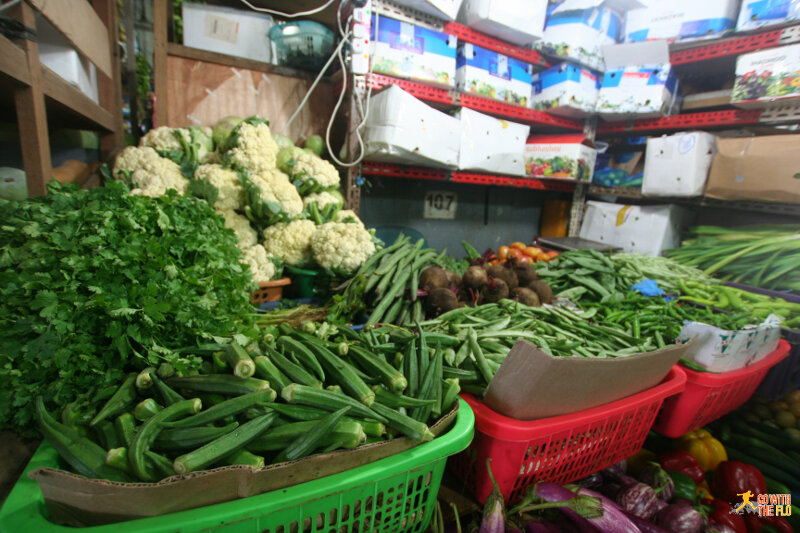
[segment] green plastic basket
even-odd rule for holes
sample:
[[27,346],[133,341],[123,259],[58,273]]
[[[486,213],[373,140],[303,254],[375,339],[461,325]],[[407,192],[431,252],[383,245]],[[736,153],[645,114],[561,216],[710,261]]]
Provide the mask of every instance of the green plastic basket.
[[254,533],[363,532],[421,532],[426,530],[432,516],[447,457],[465,449],[473,439],[474,415],[469,405],[459,398],[459,408],[454,426],[442,436],[398,454],[337,474],[283,489],[251,497],[171,514],[94,527],[78,528],[56,525],[47,520],[44,500],[36,482],[27,476],[28,471],[41,466],[58,467],[58,455],[46,442],[39,447],[9,495],[0,512],[0,530],[4,533],[27,532],[72,532],[81,531],[122,533],[137,532],[190,532],[223,530],[227,533],[250,532]]

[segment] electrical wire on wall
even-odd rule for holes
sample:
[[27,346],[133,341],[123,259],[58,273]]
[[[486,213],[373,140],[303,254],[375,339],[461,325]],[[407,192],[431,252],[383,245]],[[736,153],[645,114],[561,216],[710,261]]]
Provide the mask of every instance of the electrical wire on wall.
[[333,4],[335,0],[329,0],[320,7],[305,11],[290,14],[266,8],[263,8],[252,5],[248,0],[241,0],[241,2],[248,6],[251,9],[255,11],[272,14],[285,18],[296,18],[315,14],[322,11],[332,4]]

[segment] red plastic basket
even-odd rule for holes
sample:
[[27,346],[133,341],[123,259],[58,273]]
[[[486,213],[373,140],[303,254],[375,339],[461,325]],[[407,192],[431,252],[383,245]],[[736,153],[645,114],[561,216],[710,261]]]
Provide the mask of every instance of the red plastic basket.
[[487,459],[491,458],[492,472],[507,503],[517,502],[524,493],[526,487],[538,481],[565,483],[572,482],[635,454],[641,447],[665,398],[683,391],[686,380],[683,370],[676,365],[659,385],[639,393],[604,405],[574,413],[531,421],[522,421],[504,416],[492,410],[470,394],[461,394],[476,414],[475,436],[468,450],[450,458],[449,465],[454,473],[470,490],[479,502],[483,503],[493,489],[486,466]]
[[746,402],[753,394],[770,369],[789,355],[790,349],[789,343],[781,339],[776,350],[759,361],[742,369],[723,373],[698,372],[687,368],[683,369],[687,377],[686,389],[679,395],[666,400],[654,426],[656,431],[668,437],[677,438],[688,432],[701,427],[723,416]]

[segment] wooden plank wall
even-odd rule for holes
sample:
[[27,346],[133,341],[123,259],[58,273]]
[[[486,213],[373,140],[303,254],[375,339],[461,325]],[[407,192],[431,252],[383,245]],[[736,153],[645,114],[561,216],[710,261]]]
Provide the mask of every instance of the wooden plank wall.
[[[212,125],[219,119],[230,115],[245,116],[257,115],[269,118],[272,132],[279,132],[294,112],[311,84],[312,80],[206,62],[177,56],[168,56],[166,64],[168,105],[166,111],[167,125],[174,127],[197,125]],[[338,94],[331,83],[320,82],[303,110],[293,122],[286,135],[295,142],[315,133],[323,135]]]

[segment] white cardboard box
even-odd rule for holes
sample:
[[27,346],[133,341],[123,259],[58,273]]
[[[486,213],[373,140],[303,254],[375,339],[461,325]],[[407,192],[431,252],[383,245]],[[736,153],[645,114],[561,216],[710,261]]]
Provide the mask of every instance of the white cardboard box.
[[737,26],[737,31],[746,31],[760,28],[768,26],[779,25],[791,22],[800,19],[800,0],[743,0],[738,19]]
[[595,146],[591,139],[581,132],[573,134],[549,135],[536,135],[528,139],[525,146],[525,160],[526,174],[531,177],[538,178],[551,178],[574,179],[585,181],[589,181],[592,177],[597,154]]
[[763,50],[740,55],[737,60],[735,82],[731,94],[731,103],[737,107],[748,108],[760,108],[772,103],[797,103],[800,99],[800,44],[792,44]]
[[370,110],[364,133],[365,149],[365,157],[371,160],[407,164],[417,164],[442,168],[457,168],[459,160],[459,150],[461,139],[461,124],[460,120],[427,105],[401,89],[394,85],[371,97]]
[[716,136],[705,132],[682,132],[674,135],[650,138],[647,140],[642,191],[644,195],[683,197],[699,196],[703,194],[711,163],[716,150]]
[[77,88],[95,103],[99,103],[97,73],[95,65],[76,50],[63,35],[42,16],[37,16],[36,24],[38,37],[39,59],[42,64],[50,69],[60,77]]
[[541,38],[544,30],[544,25],[548,4],[548,0],[464,0],[458,15],[458,21],[472,28],[502,40],[518,45],[528,45]]
[[580,232],[580,237],[620,248],[626,252],[634,252],[655,257],[667,249],[679,246],[681,230],[689,223],[689,212],[675,205],[639,206],[593,201],[588,201]]
[[397,4],[404,5],[435,17],[450,20],[455,20],[459,12],[462,0],[395,0]]
[[183,45],[190,47],[269,63],[272,59],[271,43],[267,33],[274,24],[272,17],[266,14],[244,9],[237,9],[186,2],[182,4],[183,28]]
[[567,63],[563,63],[532,75],[532,91],[531,102],[534,109],[548,111],[552,114],[571,117],[583,117],[594,113],[597,101],[600,82],[597,75],[585,68]]
[[717,37],[722,33],[735,28],[739,4],[738,0],[718,0],[708,1],[686,0],[671,0],[667,2],[653,2],[648,7],[631,10],[626,13],[625,32],[625,42],[637,42],[656,39],[680,40]]
[[459,90],[521,106],[528,107],[531,94],[531,65],[517,59],[468,43],[459,44],[456,65],[456,86]]
[[605,46],[603,51],[607,68],[600,86],[596,110],[599,115],[606,120],[623,120],[629,118],[656,118],[670,113],[676,100],[677,79],[670,65],[668,43],[663,40]]
[[459,112],[461,135],[458,169],[523,176],[525,175],[524,152],[526,140],[530,131],[530,126],[513,123],[483,114],[467,108],[462,108]]

